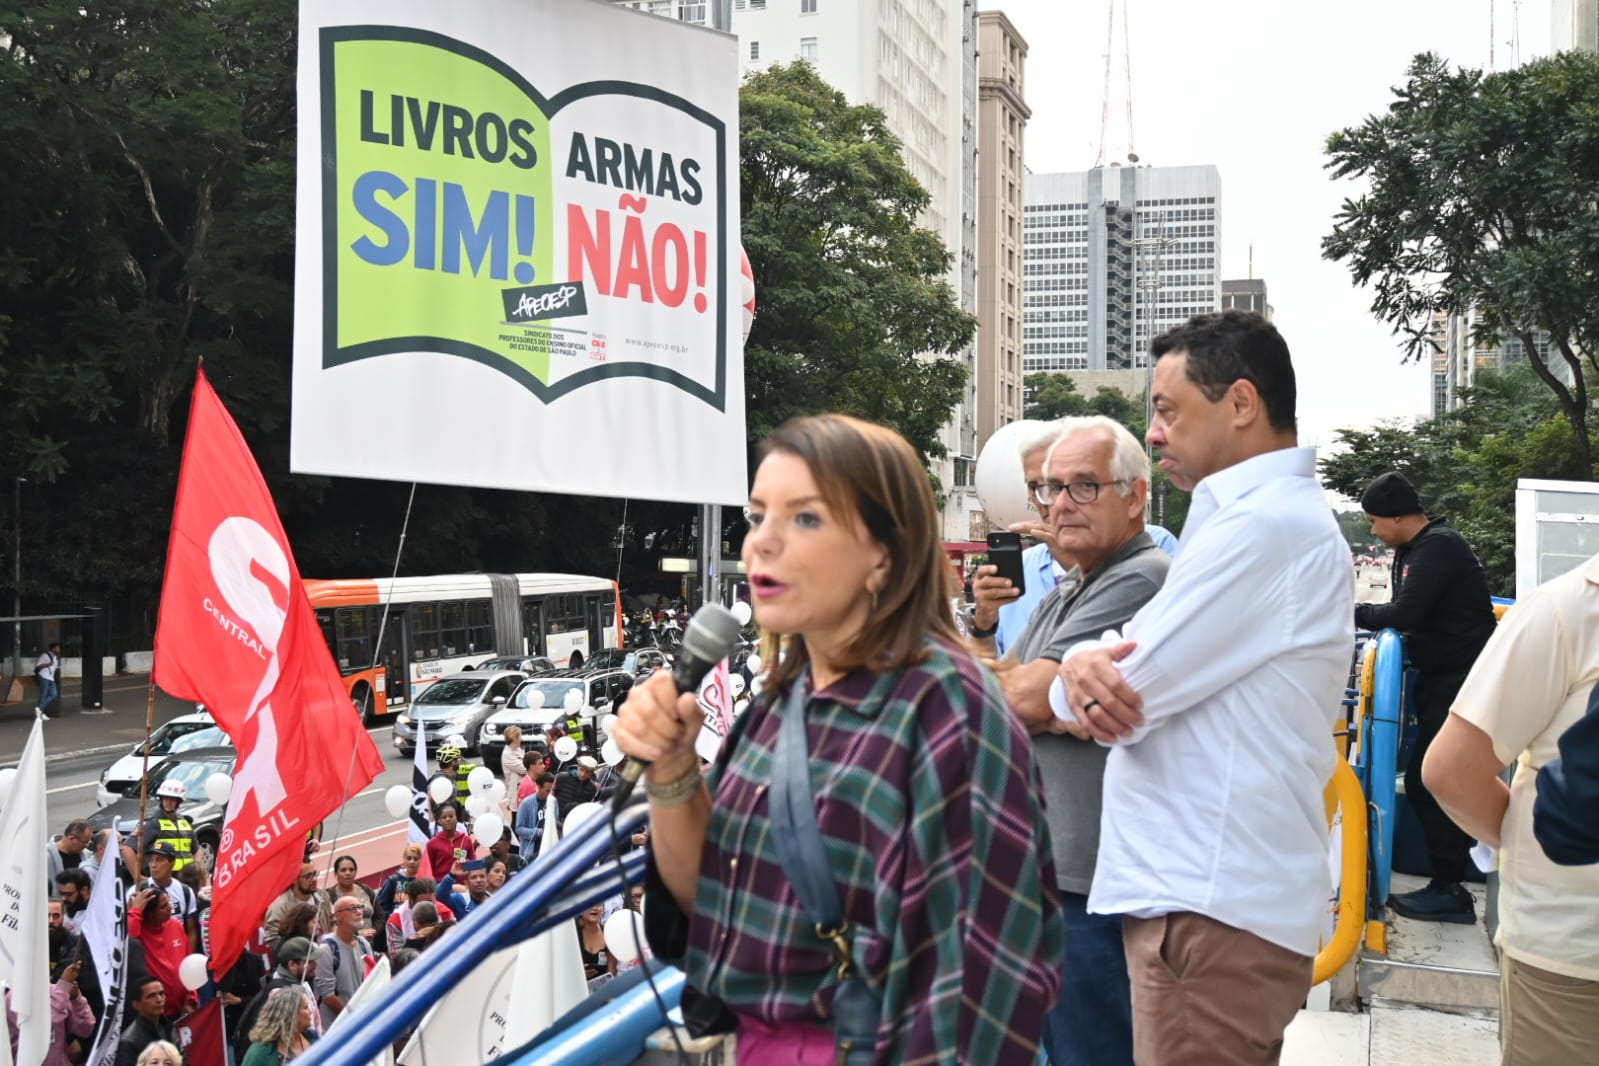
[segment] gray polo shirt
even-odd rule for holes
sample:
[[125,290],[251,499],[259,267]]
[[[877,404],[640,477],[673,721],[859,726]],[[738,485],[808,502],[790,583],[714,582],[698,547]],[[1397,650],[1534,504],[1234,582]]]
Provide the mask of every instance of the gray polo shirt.
[[[1103,566],[1073,582],[1077,570],[1052,591],[1039,605],[1007,659],[1022,665],[1040,658],[1060,660],[1070,648],[1081,641],[1099,638],[1108,629],[1120,629],[1162,586],[1171,560],[1145,532],[1126,542]],[[1058,885],[1064,891],[1086,895],[1091,887],[1098,848],[1104,767],[1109,751],[1095,743],[1064,735],[1042,734],[1033,737],[1035,756],[1041,775]]]

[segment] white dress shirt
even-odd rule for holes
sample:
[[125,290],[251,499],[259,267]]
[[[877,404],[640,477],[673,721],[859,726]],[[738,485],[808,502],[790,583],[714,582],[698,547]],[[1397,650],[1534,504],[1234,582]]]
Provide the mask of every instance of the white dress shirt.
[[1124,635],[1139,646],[1119,667],[1144,704],[1145,725],[1113,746],[1105,771],[1100,850],[1088,908],[1095,913],[1151,916],[1174,912],[1196,912],[1301,954],[1314,956],[1330,890],[1324,790],[1334,768],[1333,726],[1339,715],[1353,652],[1353,574],[1349,552],[1314,472],[1314,449],[1294,448],[1265,453],[1218,472],[1197,485],[1180,547],[1162,590],[1126,625]]

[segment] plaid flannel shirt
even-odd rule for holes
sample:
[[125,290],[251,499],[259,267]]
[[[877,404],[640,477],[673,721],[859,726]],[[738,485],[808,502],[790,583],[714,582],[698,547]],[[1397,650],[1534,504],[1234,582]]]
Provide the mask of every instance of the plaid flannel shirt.
[[[854,927],[853,957],[883,998],[876,1060],[891,1063],[1036,1064],[1044,1016],[1059,993],[1064,940],[1039,784],[1028,735],[1007,708],[995,679],[963,650],[930,641],[925,663],[889,674],[860,669],[810,697],[806,706],[811,785],[844,911]],[[770,768],[784,710],[781,700],[754,705],[738,720],[709,778],[713,804],[683,966],[692,985],[736,1011],[775,1024],[802,1022],[829,1026],[835,969],[832,956],[783,875],[767,814]],[[671,907],[665,891],[651,893],[650,906]]]

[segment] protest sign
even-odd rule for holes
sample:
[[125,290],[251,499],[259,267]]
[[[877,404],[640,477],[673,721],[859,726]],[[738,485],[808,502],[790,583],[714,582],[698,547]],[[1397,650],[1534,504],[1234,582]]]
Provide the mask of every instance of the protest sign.
[[301,119],[292,464],[296,471],[548,491],[733,503],[747,493],[738,233],[736,40],[727,36],[585,0],[464,0],[451,4],[333,0],[301,6]]

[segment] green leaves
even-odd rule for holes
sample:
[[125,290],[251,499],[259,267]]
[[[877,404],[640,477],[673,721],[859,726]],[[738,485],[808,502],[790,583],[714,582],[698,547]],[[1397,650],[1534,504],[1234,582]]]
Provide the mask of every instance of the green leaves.
[[1557,401],[1526,364],[1501,373],[1485,374],[1467,395],[1467,405],[1439,422],[1420,422],[1411,426],[1391,422],[1370,430],[1338,430],[1338,447],[1325,453],[1319,464],[1324,484],[1355,500],[1372,480],[1388,470],[1398,470],[1415,485],[1429,514],[1447,515],[1472,544],[1488,572],[1490,588],[1501,596],[1514,594],[1514,488],[1519,478],[1585,479],[1571,427]]
[[941,356],[960,351],[975,333],[975,319],[961,311],[945,279],[951,260],[938,235],[917,224],[930,199],[905,167],[898,144],[877,107],[852,105],[804,62],[752,74],[741,91],[742,238],[757,284],[757,317],[745,351],[749,429],[753,441],[795,415],[831,410],[859,415],[896,428],[923,454],[943,455],[938,433],[960,396],[967,372],[959,362]]
[[1529,338],[1538,330],[1551,334],[1558,374],[1533,368],[1569,423],[1582,479],[1592,478],[1585,371],[1599,369],[1592,358],[1599,340],[1599,287],[1591,284],[1599,267],[1599,56],[1570,51],[1502,73],[1452,69],[1432,53],[1415,57],[1388,110],[1329,136],[1327,169],[1337,178],[1365,179],[1367,191],[1345,201],[1322,247],[1325,258],[1345,263],[1355,283],[1372,286],[1372,311],[1404,338],[1406,358],[1430,358],[1433,315],[1476,311],[1482,339]]

